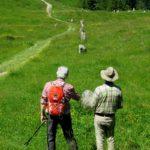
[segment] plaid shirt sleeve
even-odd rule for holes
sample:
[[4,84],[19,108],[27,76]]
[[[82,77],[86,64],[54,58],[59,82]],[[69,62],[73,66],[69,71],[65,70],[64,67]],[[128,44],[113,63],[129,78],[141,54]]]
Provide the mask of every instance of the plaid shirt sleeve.
[[100,88],[98,86],[93,93],[92,100],[91,99],[92,103],[91,101],[91,107],[96,107],[97,104],[100,98]]
[[70,100],[71,99],[79,100],[80,99],[80,95],[77,93],[76,92],[73,86],[69,84],[66,84],[64,87],[64,89],[65,97]]
[[80,99],[80,95],[77,93],[76,92],[74,88],[70,89],[70,95],[72,99],[79,100]]

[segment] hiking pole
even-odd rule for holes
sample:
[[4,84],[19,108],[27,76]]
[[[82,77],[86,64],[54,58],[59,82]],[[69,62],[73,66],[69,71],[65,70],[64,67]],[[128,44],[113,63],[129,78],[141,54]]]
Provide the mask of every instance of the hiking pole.
[[28,146],[33,137],[34,137],[39,130],[43,125],[44,124],[45,124],[44,120],[36,130],[32,136],[30,137],[28,141],[23,144],[26,146]]

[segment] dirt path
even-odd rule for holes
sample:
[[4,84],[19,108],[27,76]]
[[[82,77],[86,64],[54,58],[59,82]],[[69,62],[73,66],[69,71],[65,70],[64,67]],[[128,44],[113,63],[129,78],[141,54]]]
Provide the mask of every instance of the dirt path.
[[52,41],[53,40],[54,40],[59,37],[63,36],[72,32],[75,30],[75,27],[70,23],[53,17],[51,18],[59,22],[66,23],[68,25],[68,29],[62,33],[52,36],[52,37],[45,40],[37,41],[32,47],[28,48],[23,51],[19,53],[18,53],[11,58],[10,60],[6,61],[5,61],[1,64],[0,65],[0,77],[10,74],[8,73],[11,71],[17,70],[17,69],[22,66],[35,57],[40,53],[46,48],[49,46]]

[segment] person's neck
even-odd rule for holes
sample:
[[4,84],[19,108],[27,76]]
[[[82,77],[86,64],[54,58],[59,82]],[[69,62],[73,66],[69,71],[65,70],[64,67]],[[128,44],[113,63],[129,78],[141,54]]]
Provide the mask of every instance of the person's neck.
[[58,78],[56,79],[65,81],[65,79],[63,78]]
[[105,84],[109,86],[113,86],[115,84],[113,82],[105,81]]

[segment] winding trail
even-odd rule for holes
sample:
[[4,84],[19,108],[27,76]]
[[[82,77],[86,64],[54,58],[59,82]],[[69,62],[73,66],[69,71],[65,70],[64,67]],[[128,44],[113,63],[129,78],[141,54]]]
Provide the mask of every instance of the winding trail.
[[50,18],[59,22],[66,23],[68,25],[68,29],[62,33],[55,35],[45,40],[41,40],[36,42],[32,47],[25,49],[25,50],[18,53],[11,58],[11,59],[0,64],[0,77],[8,75],[11,72],[9,71],[14,71],[28,62],[32,59],[34,58],[46,48],[49,46],[52,41],[53,40],[54,40],[59,37],[63,36],[72,32],[75,30],[75,27],[69,22],[58,19],[54,17],[52,17]]

